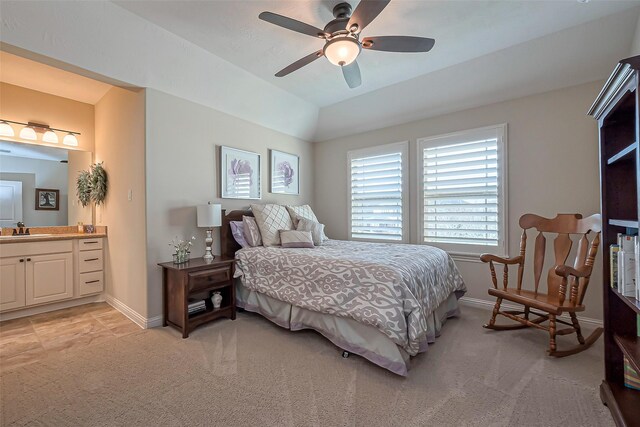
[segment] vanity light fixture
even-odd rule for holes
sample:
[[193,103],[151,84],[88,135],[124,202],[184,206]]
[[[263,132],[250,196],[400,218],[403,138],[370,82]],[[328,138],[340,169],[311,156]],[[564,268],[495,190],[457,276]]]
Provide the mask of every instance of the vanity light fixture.
[[12,125],[13,124],[24,126],[20,131],[19,138],[31,141],[37,141],[38,137],[37,134],[42,133],[42,142],[56,144],[60,141],[56,132],[61,132],[66,133],[63,139],[63,144],[74,147],[79,145],[78,140],[76,136],[81,134],[78,132],[53,128],[45,124],[33,122],[28,122],[26,123],[2,119],[0,119],[0,137],[14,137],[15,135]]
[[1,121],[0,124],[0,136],[7,137],[14,137],[15,135],[14,131],[12,127],[9,123],[5,121]]

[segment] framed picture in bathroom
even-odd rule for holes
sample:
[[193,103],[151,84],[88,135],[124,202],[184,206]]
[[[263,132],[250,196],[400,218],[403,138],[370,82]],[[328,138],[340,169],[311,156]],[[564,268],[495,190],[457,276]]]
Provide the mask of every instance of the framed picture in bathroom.
[[35,188],[35,210],[46,210],[59,211],[59,190],[55,189],[49,189]]

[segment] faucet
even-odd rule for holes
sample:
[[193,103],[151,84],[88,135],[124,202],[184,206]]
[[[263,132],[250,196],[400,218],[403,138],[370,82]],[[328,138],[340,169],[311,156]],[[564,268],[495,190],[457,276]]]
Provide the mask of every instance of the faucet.
[[13,229],[13,233],[12,234],[13,236],[20,235],[30,235],[30,231],[28,227],[27,229],[25,226],[24,222],[20,221],[21,222],[17,222],[17,225],[18,229]]

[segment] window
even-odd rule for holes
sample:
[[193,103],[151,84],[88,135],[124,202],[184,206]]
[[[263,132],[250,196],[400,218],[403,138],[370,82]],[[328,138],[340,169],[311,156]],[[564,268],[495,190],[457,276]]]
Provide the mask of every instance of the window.
[[348,158],[350,181],[349,202],[350,238],[357,240],[389,241],[402,242],[406,241],[406,231],[404,225],[404,216],[406,212],[405,200],[406,190],[407,142],[402,142],[383,146],[348,152]]
[[506,125],[495,126],[417,140],[421,166],[419,166],[419,183],[422,199],[419,203],[420,215],[421,242],[435,245],[457,254],[476,254],[489,250],[506,254],[506,169],[505,165],[506,153]]

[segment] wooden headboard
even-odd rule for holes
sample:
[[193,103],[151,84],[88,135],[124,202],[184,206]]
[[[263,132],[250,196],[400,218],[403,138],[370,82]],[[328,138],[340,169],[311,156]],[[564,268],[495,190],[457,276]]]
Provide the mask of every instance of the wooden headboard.
[[221,237],[221,253],[224,258],[234,258],[237,250],[241,249],[241,247],[235,240],[232,234],[230,223],[232,221],[242,221],[242,216],[254,216],[252,210],[235,210],[226,214],[223,210],[222,226],[220,235]]

